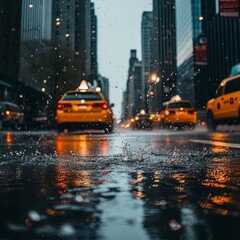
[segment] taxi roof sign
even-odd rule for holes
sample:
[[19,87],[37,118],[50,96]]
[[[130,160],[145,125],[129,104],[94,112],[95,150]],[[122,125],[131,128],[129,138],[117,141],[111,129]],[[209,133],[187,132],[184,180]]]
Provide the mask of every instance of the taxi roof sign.
[[76,89],[79,90],[89,90],[90,88],[90,87],[86,80],[82,80],[78,88]]
[[235,65],[231,68],[231,71],[230,76],[234,76],[235,75],[240,74],[240,63],[239,63]]

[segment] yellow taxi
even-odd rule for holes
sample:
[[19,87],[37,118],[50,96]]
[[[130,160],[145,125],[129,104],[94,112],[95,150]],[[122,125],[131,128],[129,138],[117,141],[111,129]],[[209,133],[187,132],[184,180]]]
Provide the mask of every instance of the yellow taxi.
[[197,120],[197,113],[192,105],[190,101],[184,100],[179,100],[177,101],[167,102],[164,106],[163,110],[160,113],[158,117],[159,117],[160,125],[163,127],[176,127],[180,128],[188,126],[191,128],[194,128],[196,124]]
[[99,91],[93,90],[88,86],[87,82],[83,81],[78,89],[66,92],[63,96],[59,101],[57,105],[56,119],[57,125],[57,130],[60,132],[66,129],[82,130],[89,129],[101,129],[105,131],[105,133],[110,133],[113,131],[114,117],[111,108],[115,105],[111,104],[110,106],[104,95]]
[[231,76],[223,80],[218,87],[215,94],[215,97],[207,102],[206,111],[206,118],[207,128],[211,131],[216,131],[217,125],[222,124],[240,124],[240,74],[236,74],[238,75]]

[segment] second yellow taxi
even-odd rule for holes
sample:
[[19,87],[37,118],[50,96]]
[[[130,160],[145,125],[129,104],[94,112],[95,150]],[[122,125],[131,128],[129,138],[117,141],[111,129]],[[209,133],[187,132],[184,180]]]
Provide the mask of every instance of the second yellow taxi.
[[197,113],[192,105],[190,101],[185,100],[181,100],[177,101],[169,102],[165,104],[163,109],[158,116],[161,128],[162,127],[175,127],[182,128],[188,126],[186,127],[194,128],[196,124],[197,120]]

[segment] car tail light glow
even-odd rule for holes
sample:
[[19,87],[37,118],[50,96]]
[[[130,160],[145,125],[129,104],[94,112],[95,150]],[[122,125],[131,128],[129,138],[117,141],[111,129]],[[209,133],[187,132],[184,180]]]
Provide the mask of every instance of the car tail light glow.
[[58,102],[57,109],[59,110],[63,109],[63,104],[59,103]]
[[108,109],[108,104],[107,103],[103,103],[102,105],[102,109]]
[[109,108],[108,104],[106,103],[96,103],[92,105],[94,106],[93,107],[101,108],[105,110]]
[[169,115],[169,111],[167,109],[165,112],[166,115]]
[[58,103],[57,108],[59,110],[61,110],[65,108],[70,108],[73,106],[70,104],[64,104]]
[[188,113],[191,114],[196,114],[196,111],[192,110],[189,110]]

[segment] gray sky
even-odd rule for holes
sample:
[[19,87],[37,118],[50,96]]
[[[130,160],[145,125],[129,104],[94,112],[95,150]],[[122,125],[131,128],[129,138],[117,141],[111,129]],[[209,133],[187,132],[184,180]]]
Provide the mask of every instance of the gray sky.
[[95,10],[98,20],[98,53],[99,73],[109,79],[110,87],[110,102],[115,103],[115,107],[113,108],[114,114],[119,118],[121,114],[122,92],[126,89],[126,84],[128,69],[128,63],[130,55],[130,49],[137,49],[137,56],[140,60],[142,59],[141,52],[141,20],[143,11],[152,11],[152,0],[92,0],[95,4]]

